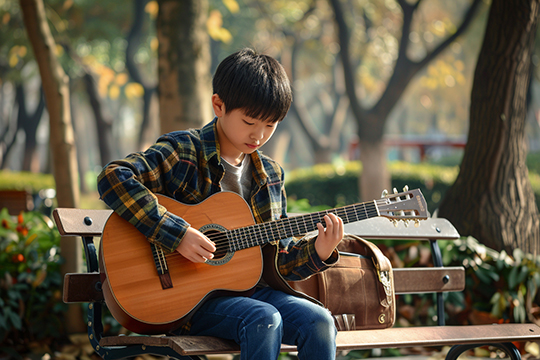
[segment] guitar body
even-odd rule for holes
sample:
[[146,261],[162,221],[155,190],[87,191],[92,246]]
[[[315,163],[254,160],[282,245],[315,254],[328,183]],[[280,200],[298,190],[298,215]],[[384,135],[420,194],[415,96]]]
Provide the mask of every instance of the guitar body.
[[[166,333],[177,328],[188,319],[190,314],[208,299],[215,296],[228,294],[245,295],[256,286],[262,275],[262,255],[260,246],[252,247],[227,254],[227,261],[213,263],[192,263],[177,252],[165,255],[172,287],[164,289],[158,275],[150,243],[135,227],[114,212],[104,227],[100,248],[100,268],[104,298],[112,314],[121,325],[134,332],[148,334],[157,334]],[[186,205],[162,195],[157,195],[160,204],[164,206],[171,212],[183,218],[194,228],[204,232],[224,228],[228,230],[255,224],[251,211],[246,202],[239,196],[233,193],[222,192],[214,195],[197,205]]]

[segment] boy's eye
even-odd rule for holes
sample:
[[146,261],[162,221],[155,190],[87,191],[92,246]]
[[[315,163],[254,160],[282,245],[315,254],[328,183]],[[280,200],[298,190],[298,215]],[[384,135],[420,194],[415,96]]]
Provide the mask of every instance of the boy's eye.
[[243,120],[245,124],[250,125],[254,125],[254,123],[246,121],[247,120]]

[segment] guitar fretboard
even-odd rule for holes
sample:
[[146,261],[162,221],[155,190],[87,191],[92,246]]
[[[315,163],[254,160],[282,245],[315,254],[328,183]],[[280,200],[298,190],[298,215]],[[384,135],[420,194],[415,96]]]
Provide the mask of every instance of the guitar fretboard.
[[324,223],[323,217],[329,213],[333,213],[337,215],[342,219],[344,224],[379,216],[379,212],[375,201],[372,201],[323,211],[294,217],[277,220],[226,231],[225,233],[229,244],[229,250],[234,252],[240,250],[256,246],[263,245],[269,242],[276,241],[290,237],[303,235],[309,232],[316,230],[318,223]]

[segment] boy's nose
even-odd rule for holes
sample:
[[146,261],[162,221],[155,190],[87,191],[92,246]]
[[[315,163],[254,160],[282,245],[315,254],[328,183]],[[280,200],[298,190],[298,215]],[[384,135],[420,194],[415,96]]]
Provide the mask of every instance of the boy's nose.
[[261,140],[264,136],[264,130],[260,129],[255,129],[257,130],[253,131],[251,137],[256,140]]

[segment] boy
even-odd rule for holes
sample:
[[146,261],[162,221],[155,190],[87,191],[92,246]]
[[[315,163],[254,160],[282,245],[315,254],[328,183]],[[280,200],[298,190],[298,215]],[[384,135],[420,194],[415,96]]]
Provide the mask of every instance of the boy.
[[[153,193],[161,193],[187,204],[196,204],[222,190],[234,191],[243,197],[250,206],[257,224],[286,217],[286,201],[283,170],[277,163],[260,153],[258,148],[268,141],[288,111],[292,100],[292,92],[284,68],[273,58],[245,49],[226,57],[219,65],[213,79],[212,104],[216,118],[201,129],[175,132],[163,135],[156,143],[144,152],[129,155],[126,159],[113,162],[106,166],[98,178],[98,189],[103,200],[121,216],[136,226],[150,241],[158,244],[166,251],[176,251],[192,262],[203,262],[213,258],[216,247],[205,235],[160,205]],[[305,299],[293,296],[271,288],[262,280],[251,297],[223,296],[208,300],[193,314],[188,325],[180,331],[187,334],[217,336],[232,339],[241,346],[241,359],[277,359],[281,343],[297,345],[300,360],[334,359],[336,331],[332,317],[327,310]],[[330,214],[324,217],[326,227],[318,223],[318,236],[309,240],[294,241],[287,238],[279,242],[278,263],[281,276],[287,280],[300,280],[323,270],[337,261],[338,256],[335,248],[343,237],[343,223],[339,217]]]

